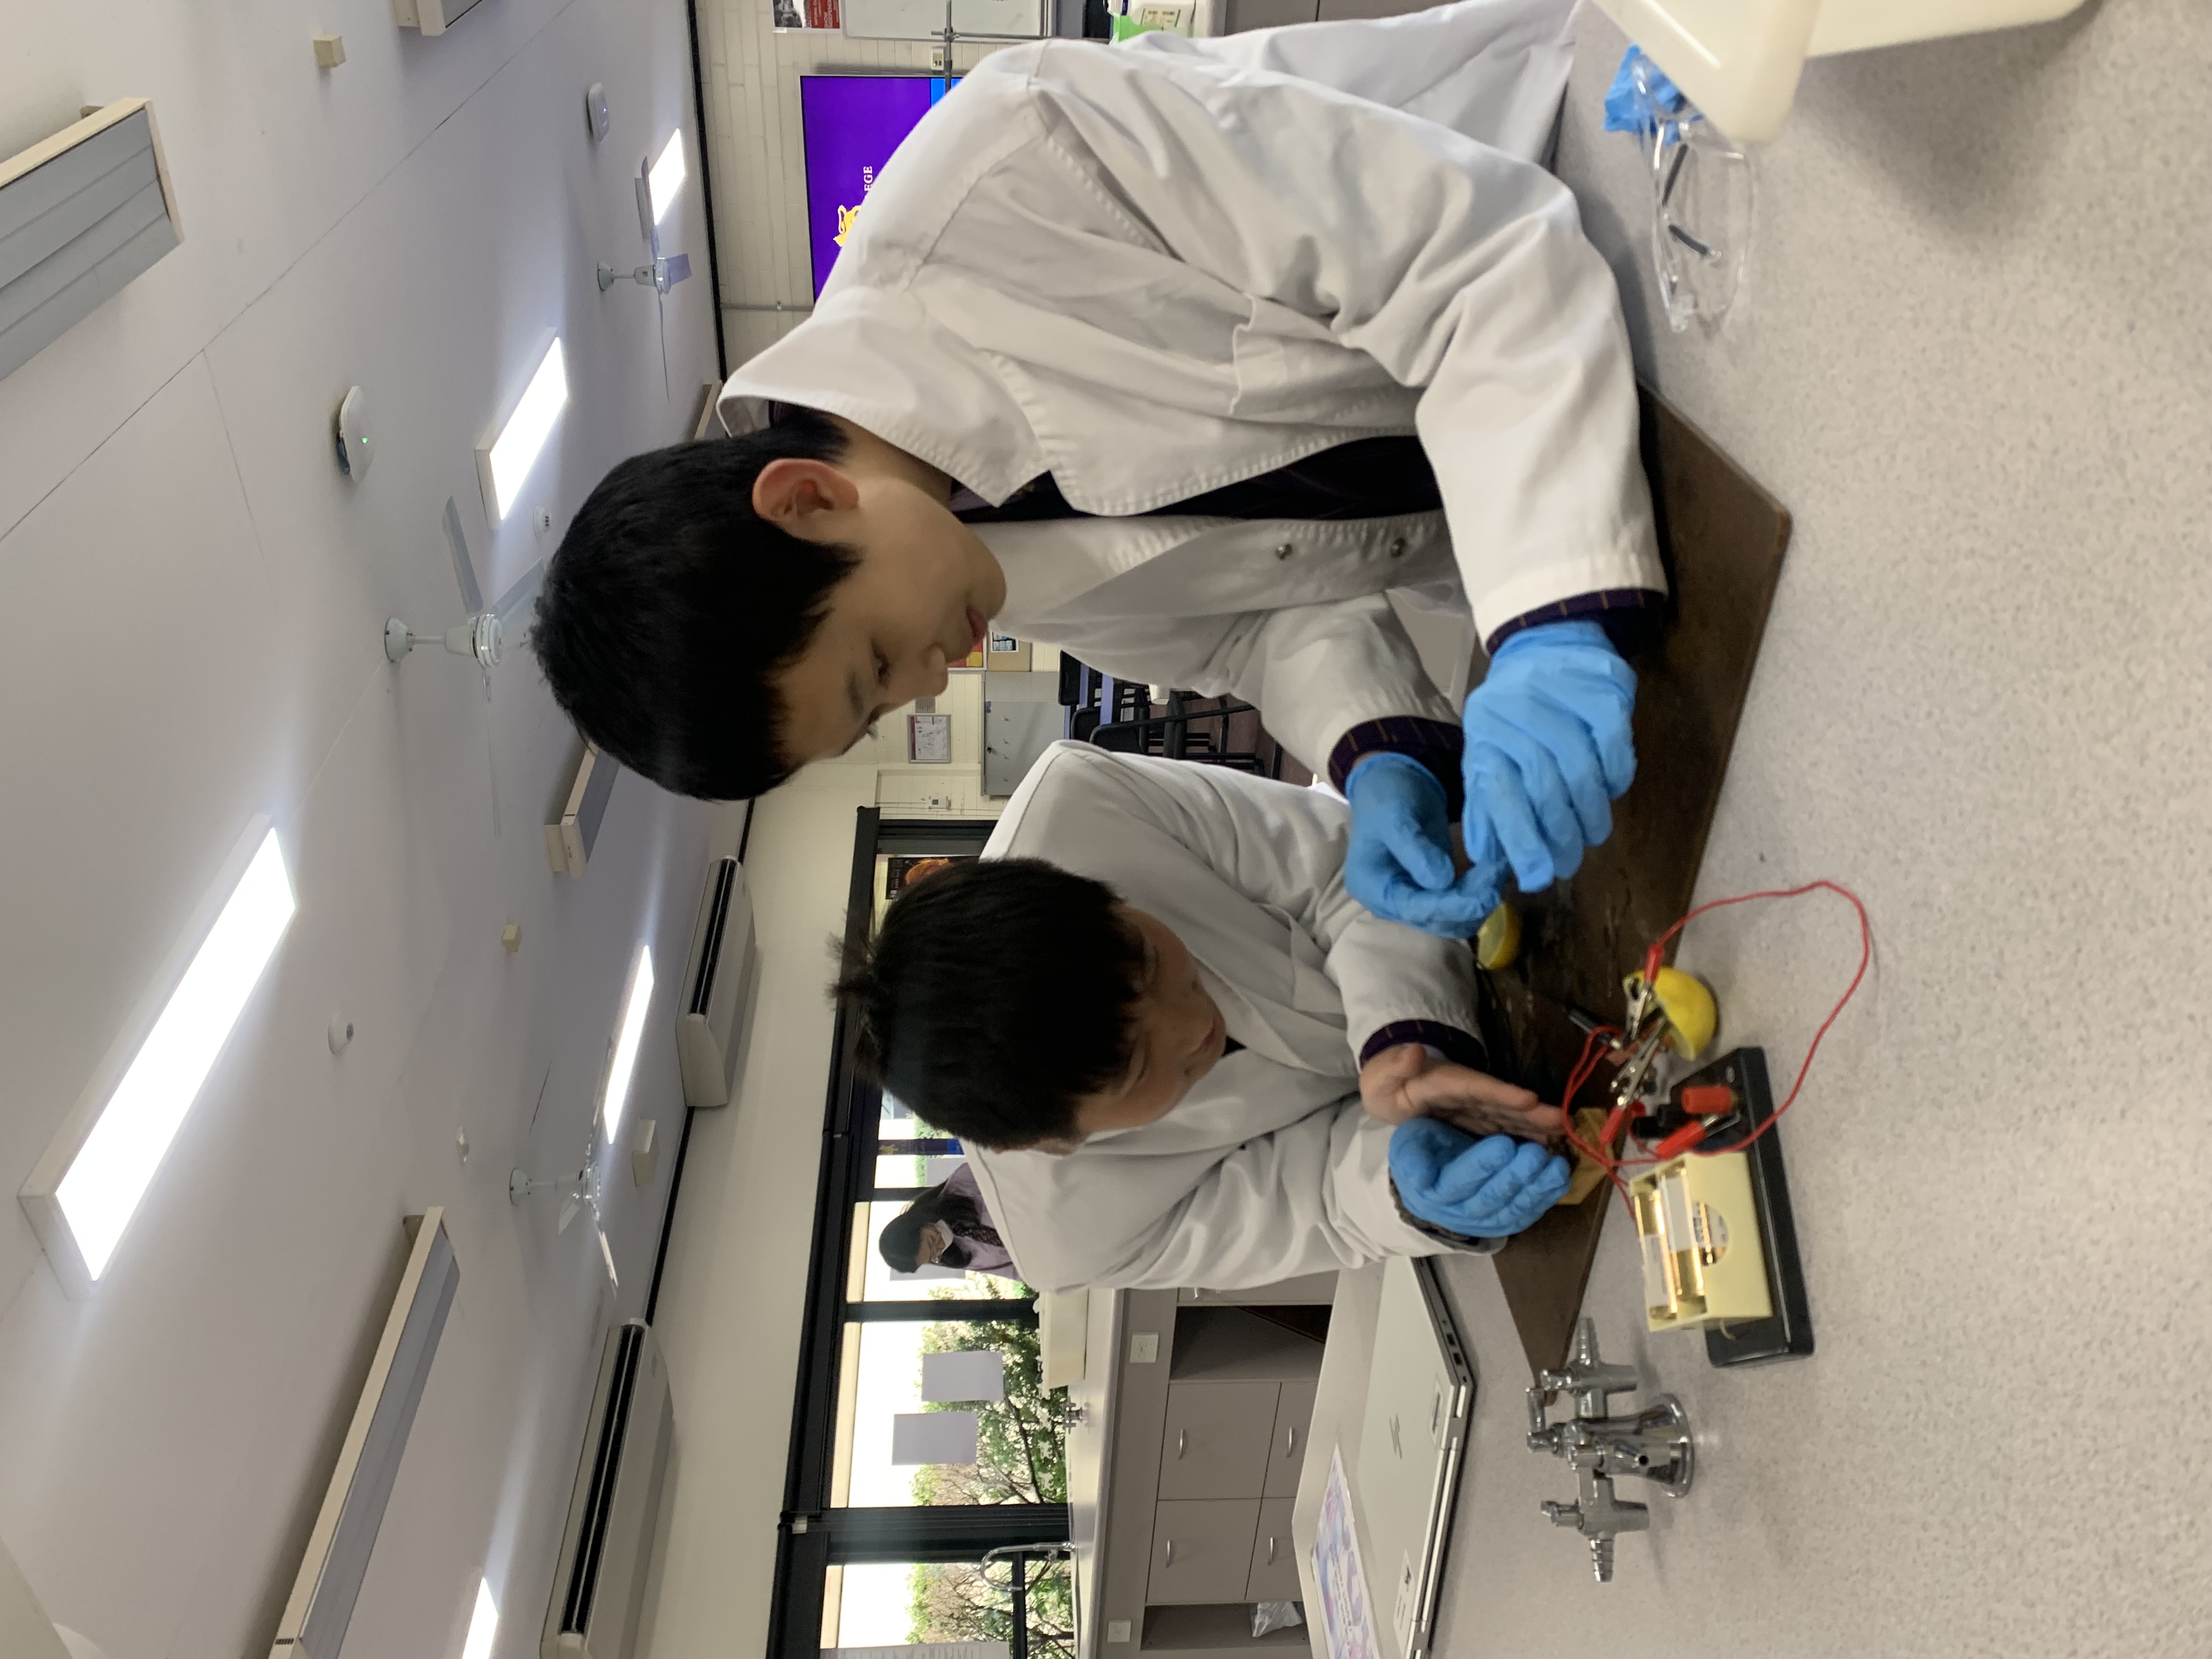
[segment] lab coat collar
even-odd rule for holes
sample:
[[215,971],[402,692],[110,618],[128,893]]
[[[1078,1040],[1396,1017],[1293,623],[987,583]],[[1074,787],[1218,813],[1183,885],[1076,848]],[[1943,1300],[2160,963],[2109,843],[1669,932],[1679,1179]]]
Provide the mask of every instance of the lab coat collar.
[[835,413],[940,470],[995,507],[1048,468],[1040,446],[1020,407],[981,356],[936,322],[926,309],[902,292],[831,284],[809,319],[737,369],[723,387],[718,407],[726,428],[736,434],[766,426],[771,403],[789,403]]

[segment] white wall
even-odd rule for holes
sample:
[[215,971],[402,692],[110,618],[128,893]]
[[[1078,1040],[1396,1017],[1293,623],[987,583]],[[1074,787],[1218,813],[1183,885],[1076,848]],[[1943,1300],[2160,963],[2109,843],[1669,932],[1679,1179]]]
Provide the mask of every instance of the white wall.
[[[0,1216],[0,1534],[49,1611],[120,1659],[264,1651],[362,1365],[405,1213],[447,1205],[463,1280],[346,1651],[349,1659],[456,1654],[480,1573],[501,1602],[501,1655],[532,1653],[599,1333],[643,1302],[666,1184],[636,1189],[603,1151],[620,1293],[611,1292],[588,1226],[556,1234],[552,1200],[508,1205],[507,1170],[573,1168],[586,1143],[615,1010],[639,939],[652,940],[665,987],[679,978],[705,847],[706,813],[623,779],[584,881],[550,875],[538,830],[576,751],[526,653],[503,665],[489,702],[471,665],[436,653],[392,669],[380,650],[385,616],[443,628],[460,610],[437,518],[447,493],[459,495],[493,594],[549,549],[516,520],[485,532],[471,448],[520,387],[547,328],[567,342],[574,398],[530,488],[560,523],[619,455],[681,435],[714,351],[708,284],[599,295],[592,264],[641,252],[628,173],[689,111],[691,78],[678,0],[489,0],[442,40],[399,32],[384,0],[190,7],[94,0],[8,10],[0,58],[0,154],[67,124],[81,104],[153,98],[186,232],[183,246],[0,386],[0,1177],[12,1192],[40,1155],[251,812],[274,815],[301,907],[94,1302],[65,1302],[15,1206]],[[375,402],[381,450],[371,477],[349,484],[331,464],[329,418],[349,383]],[[678,1088],[665,1000],[650,1021],[631,1113],[674,1120]],[[582,88],[597,79],[613,94],[615,136],[596,149],[585,134]],[[702,201],[694,189],[667,228],[672,246],[704,252]],[[349,63],[318,71],[308,35],[342,30]],[[333,1012],[356,1024],[343,1057],[324,1042]]]
[[757,803],[746,862],[755,910],[759,989],[739,1091],[732,1107],[696,1117],[657,1320],[678,1409],[678,1438],[651,1651],[660,1659],[759,1651],[765,1643],[777,1520],[781,1510],[835,1017],[826,993],[845,919],[857,809],[875,803],[874,770],[860,765],[815,765]]

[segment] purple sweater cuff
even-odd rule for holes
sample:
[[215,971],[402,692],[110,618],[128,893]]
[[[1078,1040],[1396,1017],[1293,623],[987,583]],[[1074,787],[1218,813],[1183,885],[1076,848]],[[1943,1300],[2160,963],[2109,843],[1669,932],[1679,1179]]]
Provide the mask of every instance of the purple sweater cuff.
[[1493,655],[1504,641],[1526,628],[1569,620],[1592,620],[1607,627],[1608,617],[1623,621],[1663,607],[1666,595],[1650,589],[1632,588],[1603,591],[1577,596],[1512,618],[1496,629],[1485,641],[1485,653]]
[[1453,1062],[1477,1070],[1487,1070],[1488,1059],[1486,1047],[1479,1037],[1454,1025],[1425,1019],[1412,1019],[1390,1023],[1376,1030],[1362,1046],[1358,1060],[1362,1066],[1384,1049],[1407,1043],[1419,1043],[1435,1048]]
[[1328,765],[1328,780],[1340,793],[1345,793],[1350,773],[1360,759],[1371,753],[1393,752],[1411,757],[1436,776],[1447,794],[1447,811],[1455,820],[1459,814],[1463,794],[1461,760],[1464,738],[1457,724],[1415,716],[1389,716],[1350,727],[1332,750]]

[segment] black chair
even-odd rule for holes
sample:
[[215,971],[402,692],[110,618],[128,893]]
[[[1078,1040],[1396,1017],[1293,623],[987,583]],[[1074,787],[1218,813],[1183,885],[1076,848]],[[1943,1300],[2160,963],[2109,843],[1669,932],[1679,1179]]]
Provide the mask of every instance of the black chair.
[[[1168,758],[1211,763],[1273,778],[1280,775],[1280,745],[1268,744],[1271,753],[1263,753],[1259,737],[1249,750],[1231,747],[1231,720],[1240,714],[1253,714],[1256,731],[1258,711],[1250,704],[1223,698],[1213,707],[1193,709],[1182,692],[1170,691],[1164,715],[1145,714],[1094,725],[1085,740],[1122,752],[1157,754]],[[1219,723],[1214,731],[1193,729],[1215,720]]]

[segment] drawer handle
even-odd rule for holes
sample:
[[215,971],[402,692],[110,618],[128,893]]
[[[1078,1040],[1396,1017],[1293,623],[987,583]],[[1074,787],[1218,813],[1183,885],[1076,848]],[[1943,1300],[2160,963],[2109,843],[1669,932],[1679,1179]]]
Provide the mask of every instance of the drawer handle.
[[1172,1568],[1175,1546],[1175,1541],[1171,1538],[1167,1540],[1164,1564],[1164,1567]]
[[1179,1430],[1176,1455],[1179,1460],[1183,1457],[1187,1450],[1188,1435],[1188,1429]]
[[1285,1436],[1285,1457],[1295,1455],[1296,1429],[1293,1425],[1286,1426]]
[[1275,1560],[1277,1540],[1273,1535],[1270,1535],[1267,1540],[1267,1565],[1272,1566]]

